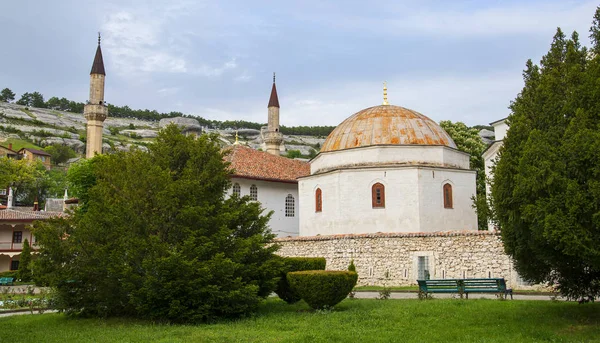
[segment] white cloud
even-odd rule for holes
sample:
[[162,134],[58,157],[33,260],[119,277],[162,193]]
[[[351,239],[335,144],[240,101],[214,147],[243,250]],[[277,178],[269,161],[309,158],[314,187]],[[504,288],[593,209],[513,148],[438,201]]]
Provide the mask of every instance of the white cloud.
[[231,58],[220,65],[211,65],[211,63],[197,62],[198,56],[188,57],[193,52],[194,46],[190,38],[194,36],[193,32],[177,26],[180,20],[196,12],[198,5],[189,1],[174,1],[163,4],[138,4],[130,10],[117,5],[118,10],[106,16],[102,28],[105,38],[103,45],[105,54],[109,54],[117,73],[127,76],[137,76],[141,73],[145,74],[158,73],[189,73],[209,77],[221,76],[224,72],[236,68],[237,64],[235,58]]

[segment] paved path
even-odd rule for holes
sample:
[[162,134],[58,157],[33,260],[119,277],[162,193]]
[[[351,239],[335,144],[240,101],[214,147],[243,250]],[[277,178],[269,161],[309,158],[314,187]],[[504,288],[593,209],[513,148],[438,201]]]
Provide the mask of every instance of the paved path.
[[[514,294],[513,297],[514,300],[543,300],[547,301],[552,300],[552,297],[548,295],[532,295]],[[390,298],[393,299],[418,299],[418,293],[414,292],[392,292]],[[355,296],[356,298],[365,299],[379,298],[379,292],[375,291],[357,291]],[[496,294],[483,294],[471,294],[469,299],[496,299]],[[458,294],[445,294],[433,294],[433,298],[458,298]],[[558,300],[566,300],[566,299],[558,297]]]

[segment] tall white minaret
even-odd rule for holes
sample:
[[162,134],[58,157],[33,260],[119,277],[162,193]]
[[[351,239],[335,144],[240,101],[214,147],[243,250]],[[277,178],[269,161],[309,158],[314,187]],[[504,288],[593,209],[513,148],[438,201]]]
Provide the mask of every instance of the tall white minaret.
[[101,39],[99,33],[98,38],[98,44],[94,60],[90,74],[90,91],[89,100],[84,109],[84,115],[87,120],[87,137],[86,158],[94,157],[94,154],[102,154],[102,142],[103,124],[108,114],[108,109],[104,101],[105,71],[100,43]]
[[280,155],[280,147],[283,140],[283,136],[280,131],[279,122],[279,112],[280,108],[278,98],[275,81],[275,72],[273,75],[273,82],[272,89],[268,106],[268,124],[267,131],[264,135],[264,140],[266,147],[266,151],[271,154],[276,155]]

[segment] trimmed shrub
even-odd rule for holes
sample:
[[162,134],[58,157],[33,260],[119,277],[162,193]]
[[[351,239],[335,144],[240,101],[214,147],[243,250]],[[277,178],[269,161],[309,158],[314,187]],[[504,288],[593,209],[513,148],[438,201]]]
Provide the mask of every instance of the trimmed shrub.
[[352,259],[348,267],[348,271],[355,272],[356,272],[356,267],[354,263],[354,260]]
[[333,307],[347,297],[356,284],[358,277],[357,272],[345,271],[335,271],[313,270],[311,271],[305,271],[291,272],[287,274],[287,280],[292,290],[299,295],[310,306],[314,309],[321,309]]
[[280,279],[275,293],[283,300],[290,304],[300,301],[302,298],[291,289],[286,277],[289,272],[312,270],[325,270],[326,262],[325,258],[319,257],[284,257],[282,262],[283,266]]

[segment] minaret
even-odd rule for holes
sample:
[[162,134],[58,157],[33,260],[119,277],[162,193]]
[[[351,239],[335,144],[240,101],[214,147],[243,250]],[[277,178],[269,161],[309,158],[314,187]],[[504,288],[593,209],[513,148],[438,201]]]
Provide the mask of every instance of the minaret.
[[384,80],[383,95],[383,105],[389,105],[388,99],[387,96],[387,84]]
[[268,106],[268,124],[267,131],[264,136],[264,141],[266,145],[266,151],[271,154],[276,155],[280,155],[280,147],[283,140],[283,136],[280,132],[279,121],[279,104],[275,81],[275,72],[273,75],[273,82],[272,89]]
[[89,100],[84,108],[84,115],[87,120],[87,139],[86,158],[94,157],[95,153],[102,154],[102,143],[103,123],[108,114],[108,109],[104,101],[104,95],[105,73],[100,42],[100,33],[98,36],[98,44],[94,60],[90,74],[90,91]]

